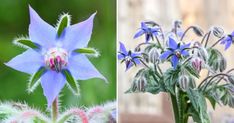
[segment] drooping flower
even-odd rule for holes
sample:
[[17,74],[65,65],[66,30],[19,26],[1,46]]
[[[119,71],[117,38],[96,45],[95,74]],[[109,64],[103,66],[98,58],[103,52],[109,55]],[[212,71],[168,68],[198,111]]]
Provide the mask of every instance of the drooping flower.
[[29,35],[29,39],[17,39],[14,43],[24,46],[28,48],[25,52],[17,56],[7,63],[5,64],[8,66],[19,71],[24,72],[29,74],[33,74],[32,78],[31,78],[29,88],[33,90],[33,83],[40,82],[49,107],[55,99],[59,94],[59,93],[66,83],[73,92],[78,95],[79,91],[78,84],[76,80],[85,80],[93,78],[100,78],[106,81],[105,77],[96,69],[85,55],[91,53],[96,53],[96,51],[92,49],[87,47],[89,41],[92,33],[93,24],[93,20],[96,14],[96,13],[93,14],[86,20],[77,24],[70,25],[70,16],[66,14],[60,17],[60,20],[56,28],[50,25],[40,18],[40,16],[29,6],[30,16]]
[[145,41],[148,42],[151,38],[152,40],[155,38],[153,37],[159,35],[159,31],[160,29],[159,28],[154,25],[156,24],[149,23],[147,26],[147,22],[141,22],[141,27],[138,32],[134,35],[134,39],[139,37],[143,35],[144,33],[145,35]]
[[185,49],[189,48],[190,44],[191,43],[185,44],[183,45],[179,43],[177,44],[175,40],[174,39],[169,37],[169,46],[168,50],[162,53],[160,57],[161,60],[167,59],[167,58],[171,57],[171,61],[172,65],[174,68],[175,69],[179,61],[179,59],[183,57],[184,56],[190,55],[189,54],[189,52]]
[[118,57],[118,59],[123,61],[124,63],[125,61],[126,66],[126,70],[127,70],[133,66],[134,65],[140,64],[140,62],[139,58],[141,57],[141,53],[137,52],[127,51],[126,48],[123,43],[120,42],[120,47]]
[[228,35],[222,40],[221,39],[221,44],[224,44],[225,46],[225,50],[227,50],[231,45],[234,41],[234,30],[232,33]]

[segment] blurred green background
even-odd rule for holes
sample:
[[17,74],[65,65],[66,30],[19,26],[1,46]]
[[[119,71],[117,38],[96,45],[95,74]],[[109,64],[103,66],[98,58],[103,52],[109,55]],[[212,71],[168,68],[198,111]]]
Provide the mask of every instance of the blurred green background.
[[[91,61],[97,68],[108,80],[110,84],[105,84],[101,79],[92,79],[84,81],[79,81],[81,89],[81,96],[79,97],[74,96],[66,87],[62,90],[61,103],[64,108],[74,106],[91,106],[103,103],[110,100],[115,100],[116,96],[116,62],[115,58],[116,36],[116,4],[115,0],[44,0],[0,0],[0,71],[0,101],[26,101],[29,105],[43,110],[46,109],[46,100],[43,94],[41,86],[38,86],[34,93],[28,94],[26,90],[29,77],[31,77],[28,74],[22,73],[7,67],[3,64],[19,54],[25,51],[25,49],[16,46],[11,43],[13,39],[18,36],[28,36],[29,16],[28,5],[30,4],[41,17],[51,25],[55,25],[60,14],[64,12],[72,15],[72,24],[85,20],[93,13],[97,11],[97,14],[94,23],[93,33],[88,47],[93,47],[99,50],[101,54],[101,56],[97,58],[90,58]],[[25,67],[30,67],[29,65],[25,65]]]

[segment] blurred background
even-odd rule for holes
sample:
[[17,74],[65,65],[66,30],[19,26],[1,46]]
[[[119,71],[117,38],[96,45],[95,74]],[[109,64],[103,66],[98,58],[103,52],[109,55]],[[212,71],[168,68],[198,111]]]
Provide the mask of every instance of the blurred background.
[[[25,49],[15,46],[11,43],[13,39],[18,36],[24,36],[28,35],[29,17],[28,5],[30,4],[45,21],[54,26],[56,23],[60,14],[65,13],[72,15],[72,20],[71,24],[75,24],[88,18],[93,13],[97,11],[97,14],[95,18],[93,32],[89,45],[89,47],[94,47],[100,51],[101,56],[97,58],[90,58],[91,61],[96,67],[108,80],[110,84],[106,84],[101,79],[92,79],[85,81],[79,81],[81,92],[81,96],[79,97],[74,96],[66,87],[62,90],[61,103],[64,109],[75,105],[83,107],[97,105],[111,100],[115,100],[116,96],[116,59],[115,55],[116,43],[116,4],[115,0],[88,1],[89,0],[29,0],[0,0],[0,71],[0,101],[15,101],[26,102],[30,105],[39,109],[45,110],[46,106],[46,100],[43,94],[41,86],[39,86],[31,95],[26,92],[28,80],[30,76],[7,67],[3,64],[19,54],[25,51]],[[25,65],[26,68],[31,66]]]
[[[165,31],[170,31],[172,27],[173,21],[178,20],[182,20],[184,29],[185,28],[191,25],[198,25],[207,31],[212,25],[224,27],[226,33],[231,33],[234,29],[234,0],[118,0],[118,41],[123,41],[127,48],[132,49],[139,43],[144,41],[144,35],[141,39],[133,40],[133,37],[137,30],[140,26],[140,22],[153,20],[162,26]],[[139,68],[131,68],[129,71],[125,72],[125,65],[118,63],[118,91],[119,107],[120,117],[119,121],[122,123],[173,123],[173,118],[171,105],[169,97],[164,94],[154,95],[146,93],[136,94],[123,94],[130,87],[132,79],[135,74]],[[234,117],[234,109],[227,107],[221,106],[223,107],[217,106],[215,111],[209,106],[208,111],[212,118],[212,123],[230,123],[227,121]],[[224,54],[228,62],[228,69],[233,68],[234,66],[233,60],[234,48],[233,46],[225,52],[223,46],[216,47]],[[202,71],[201,75],[205,77],[207,71]],[[212,40],[209,44],[213,44],[216,40]]]

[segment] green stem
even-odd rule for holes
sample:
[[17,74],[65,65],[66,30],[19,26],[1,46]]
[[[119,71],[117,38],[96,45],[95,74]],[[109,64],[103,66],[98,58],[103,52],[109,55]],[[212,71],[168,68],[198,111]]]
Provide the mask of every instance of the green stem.
[[51,116],[52,114],[52,119],[53,123],[56,123],[58,116],[59,110],[58,101],[58,97],[55,97],[57,98],[53,101],[52,106],[52,112]]
[[174,114],[175,123],[181,123],[180,120],[179,111],[177,103],[177,99],[175,95],[171,94],[170,93],[172,105]]
[[186,115],[187,113],[187,109],[186,111],[188,104],[187,106],[186,94],[180,90],[177,90],[175,95],[170,94],[173,108],[175,123],[187,123],[188,121],[188,116]]

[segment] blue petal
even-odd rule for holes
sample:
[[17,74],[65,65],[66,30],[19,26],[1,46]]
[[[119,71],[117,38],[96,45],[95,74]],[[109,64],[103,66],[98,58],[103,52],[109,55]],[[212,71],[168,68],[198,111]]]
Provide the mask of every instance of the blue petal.
[[118,59],[121,60],[125,58],[125,56],[124,55],[119,53],[118,55]]
[[169,58],[167,57],[173,53],[169,50],[164,52],[160,55],[160,59],[162,59],[163,60]]
[[120,49],[119,49],[122,54],[123,52],[126,56],[128,53],[123,43],[120,42]]
[[231,34],[234,38],[234,30]]
[[224,44],[229,40],[230,40],[232,39],[228,36],[226,37],[225,38],[221,40],[220,44]]
[[35,51],[31,49],[28,49],[28,50],[21,54],[17,56],[7,63],[5,64],[8,66],[16,70],[30,74],[34,74],[40,67],[44,65],[44,61],[42,56],[38,53]]
[[189,54],[189,52],[185,50],[182,50],[181,54],[184,56],[190,55]]
[[98,71],[88,59],[87,57],[82,54],[77,54],[79,55],[75,55],[71,56],[71,57],[68,62],[68,68],[76,80],[85,80],[93,78],[98,78],[102,79],[106,82],[107,82],[106,78]]
[[140,64],[140,62],[139,58],[135,58],[138,57],[142,56],[141,55],[141,53],[132,53],[131,56],[133,59],[133,60],[136,64]]
[[147,24],[146,26],[145,22],[141,22],[141,28],[144,30],[148,29]]
[[145,33],[145,31],[141,29],[134,35],[134,39],[139,37]]
[[176,67],[178,63],[179,60],[177,56],[175,55],[173,55],[171,59],[172,65],[175,70],[176,68]]
[[177,34],[179,37],[183,37],[182,36],[184,32],[182,29],[178,29],[180,30],[177,30]]
[[61,72],[58,73],[54,71],[50,70],[46,72],[41,78],[41,85],[43,89],[44,96],[46,97],[48,105],[49,108],[55,99],[57,97],[64,86],[66,82],[66,80],[64,76],[63,76]]
[[231,46],[232,42],[233,41],[227,41],[225,45],[225,50],[226,50]]
[[135,64],[131,62],[130,61],[128,65],[126,61],[126,70],[125,71],[129,70],[129,69]]
[[29,5],[30,17],[29,34],[30,40],[31,40],[36,43],[37,43],[46,48],[49,48],[54,46],[55,44],[56,32],[55,28],[50,25],[40,18],[40,17]]
[[96,14],[97,13],[94,13],[86,20],[77,24],[70,26],[66,27],[63,33],[65,33],[63,38],[62,41],[64,48],[70,51],[71,51],[77,48],[82,48],[87,47],[88,44],[91,37],[93,26],[93,20]]
[[154,33],[159,31],[159,29],[157,28],[151,28],[151,32]]
[[180,46],[180,50],[182,50],[186,48],[190,48],[189,47],[191,43],[187,43],[189,44],[185,44]]
[[160,34],[157,32],[153,32],[153,33],[154,36],[158,36]]
[[170,37],[169,38],[169,48],[176,49],[177,49],[177,45],[178,45],[174,39]]

